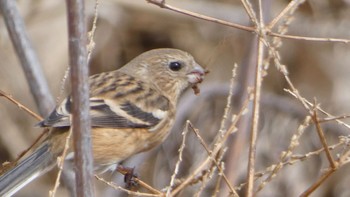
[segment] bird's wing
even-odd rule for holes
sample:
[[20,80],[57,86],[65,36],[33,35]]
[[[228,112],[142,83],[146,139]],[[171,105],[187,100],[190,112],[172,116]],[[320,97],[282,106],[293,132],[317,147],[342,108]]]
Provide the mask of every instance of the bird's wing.
[[[90,86],[90,108],[91,126],[96,127],[119,128],[149,128],[158,124],[162,119],[166,118],[170,104],[168,99],[153,88],[148,84],[126,74],[115,71],[113,72],[103,73],[92,76],[89,78]],[[63,127],[71,125],[71,111],[72,101],[71,97],[67,97],[46,119],[38,124],[39,126],[46,127]]]

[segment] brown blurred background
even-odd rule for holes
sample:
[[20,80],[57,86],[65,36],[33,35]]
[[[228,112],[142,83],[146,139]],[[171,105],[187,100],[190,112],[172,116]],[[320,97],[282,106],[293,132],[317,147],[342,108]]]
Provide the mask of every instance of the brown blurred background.
[[[234,90],[233,113],[237,113],[236,105],[248,87],[241,86],[250,74],[245,68],[250,69],[256,57],[254,35],[251,33],[196,19],[159,8],[142,0],[105,0],[100,2],[95,42],[96,46],[93,52],[90,67],[91,74],[117,69],[139,54],[149,49],[165,47],[177,48],[190,52],[200,64],[211,71],[200,88],[202,93],[198,96],[194,96],[192,91],[187,91],[180,103],[176,126],[167,141],[160,147],[149,153],[139,155],[127,162],[130,167],[135,166],[140,178],[159,190],[168,185],[178,157],[178,151],[182,138],[181,133],[187,118],[197,127],[208,144],[212,142],[219,129],[229,89],[229,84],[234,63],[238,64],[237,75]],[[293,40],[282,40],[283,44],[280,50],[282,63],[287,65],[292,81],[303,96],[311,101],[316,97],[322,108],[335,115],[350,114],[350,44]],[[52,93],[59,103],[65,96],[60,94],[62,81],[68,62],[66,10],[64,1],[44,0],[19,0],[18,6],[24,19],[29,36],[41,62]],[[286,150],[291,137],[304,118],[306,113],[298,102],[282,89],[288,87],[281,73],[277,71],[274,65],[270,65],[267,75],[264,79],[257,153],[257,172],[279,161],[281,151]],[[289,28],[288,34],[307,36],[345,38],[350,40],[350,0],[310,0],[299,7]],[[37,123],[35,119],[4,98],[0,98],[0,162],[14,159],[33,142],[42,130],[32,127]],[[318,178],[329,164],[323,154],[283,169],[281,173],[258,194],[258,196],[296,196],[302,192]],[[14,51],[3,20],[0,20],[0,90],[10,94],[24,105],[38,112],[17,57]],[[169,4],[210,16],[249,26],[249,19],[240,2],[224,0],[216,1],[210,0],[182,1],[168,0]],[[350,170],[347,165],[340,169],[315,192],[314,196],[350,196],[349,181]],[[193,171],[207,155],[195,136],[191,131],[187,139],[183,162],[178,177],[185,177]],[[225,158],[226,162],[234,167],[226,166],[234,176],[234,185],[244,182],[246,173],[246,159],[248,143],[243,139],[233,152],[230,148]],[[36,180],[19,192],[16,196],[48,196],[48,191],[53,188],[56,171]],[[297,150],[297,154],[304,154],[321,148],[321,143],[312,125],[305,132]],[[340,135],[349,135],[349,130],[334,123],[323,124],[329,145],[335,143]],[[283,0],[276,1],[266,0],[264,10],[265,21],[269,21],[283,9],[289,1]],[[120,192],[98,183],[98,196],[120,196]],[[94,11],[94,1],[88,0],[87,5],[88,26],[90,29]],[[201,185],[196,183],[178,196],[192,196]],[[215,183],[214,178],[200,196],[211,196]],[[106,179],[111,179],[123,185],[120,174],[111,175],[107,174]],[[67,190],[61,187],[57,196],[68,196]],[[237,143],[234,138],[229,140],[228,147],[232,147]]]

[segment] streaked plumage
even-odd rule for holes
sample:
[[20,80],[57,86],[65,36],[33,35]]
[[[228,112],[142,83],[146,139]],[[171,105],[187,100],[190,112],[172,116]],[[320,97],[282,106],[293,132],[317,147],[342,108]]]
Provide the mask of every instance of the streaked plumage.
[[[189,87],[194,87],[203,80],[204,70],[194,60],[192,56],[185,52],[175,49],[156,49],[144,53],[137,57],[119,70],[97,74],[89,77],[90,91],[90,111],[94,160],[94,164],[96,173],[102,173],[112,166],[137,153],[149,150],[164,141],[173,125],[175,116],[177,102],[182,92]],[[0,176],[0,196],[8,195],[17,191],[37,176],[41,175],[55,166],[57,157],[61,155],[64,147],[65,140],[71,125],[71,98],[69,95],[44,121],[40,122],[38,126],[51,128],[49,136],[35,152],[14,168]],[[68,160],[73,158],[74,153],[69,149]]]

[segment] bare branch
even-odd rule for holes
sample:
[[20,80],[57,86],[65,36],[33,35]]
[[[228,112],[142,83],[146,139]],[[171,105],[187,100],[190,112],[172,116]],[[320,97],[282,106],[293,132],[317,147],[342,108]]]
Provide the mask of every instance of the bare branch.
[[38,59],[31,44],[25,28],[24,23],[16,6],[14,0],[0,0],[0,8],[6,24],[8,32],[12,41],[14,47],[16,51],[31,91],[33,95],[34,99],[39,111],[42,116],[47,116],[55,106],[54,100],[48,86],[47,82],[45,78]]
[[297,7],[299,7],[297,6],[301,4],[306,0],[293,0],[291,1],[290,1],[288,5],[279,13],[277,17],[276,17],[266,26],[270,29],[272,29],[280,19],[286,16],[289,12]]
[[267,35],[269,35],[286,39],[301,40],[307,41],[324,42],[330,42],[334,43],[337,42],[341,43],[348,44],[350,43],[350,39],[332,38],[326,38],[314,37],[300,36],[294,35],[280,34],[272,32],[267,32]]
[[122,187],[114,184],[114,183],[106,181],[106,180],[101,177],[100,177],[96,175],[95,174],[95,178],[109,186],[117,190],[120,190],[125,192],[130,195],[139,196],[152,197],[165,196],[161,193],[153,194],[146,193],[136,192],[126,189],[125,189]]
[[214,156],[208,146],[200,135],[198,129],[197,129],[193,126],[191,122],[188,121],[188,123],[191,129],[195,134],[206,151],[208,155],[212,160],[216,166],[218,168],[219,172],[223,178],[229,188],[231,193],[233,193],[234,196],[239,196],[237,192],[236,192],[234,188],[227,177],[224,173],[224,172],[218,161],[214,158],[215,154]]
[[70,62],[71,74],[72,92],[73,104],[72,108],[73,116],[73,134],[76,175],[76,193],[78,197],[83,196],[89,197],[94,196],[93,173],[93,162],[91,140],[89,109],[89,91],[88,76],[87,51],[87,35],[85,15],[85,6],[83,0],[66,0],[68,17],[69,45]]
[[247,31],[254,32],[255,28],[241,25],[229,22],[215,18],[193,12],[175,7],[168,4],[166,4],[164,0],[145,0],[148,2],[156,5],[162,8],[166,9],[179,13],[194,17],[200,19],[220,24],[227,26],[236,28]]
[[335,169],[337,164],[335,162],[332,156],[328,147],[326,139],[322,128],[318,120],[317,108],[316,101],[314,104],[313,112],[311,112],[312,114],[312,119],[314,122],[315,123],[317,132],[319,136],[321,142],[325,150],[326,155],[332,169]]
[[19,108],[25,111],[31,115],[32,116],[39,121],[41,121],[43,118],[25,106],[23,105],[19,102],[13,98],[12,97],[12,96],[7,94],[0,90],[0,97],[2,96],[4,97],[13,103]]

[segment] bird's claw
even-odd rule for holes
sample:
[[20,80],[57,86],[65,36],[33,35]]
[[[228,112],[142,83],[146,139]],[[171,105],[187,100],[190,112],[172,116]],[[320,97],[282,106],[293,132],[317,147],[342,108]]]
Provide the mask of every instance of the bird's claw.
[[128,189],[130,189],[137,186],[138,184],[137,180],[134,178],[137,178],[137,176],[135,172],[134,171],[135,168],[124,167],[124,166],[119,165],[118,167],[118,171],[122,173],[123,175],[124,173],[124,181],[126,185],[124,186]]

